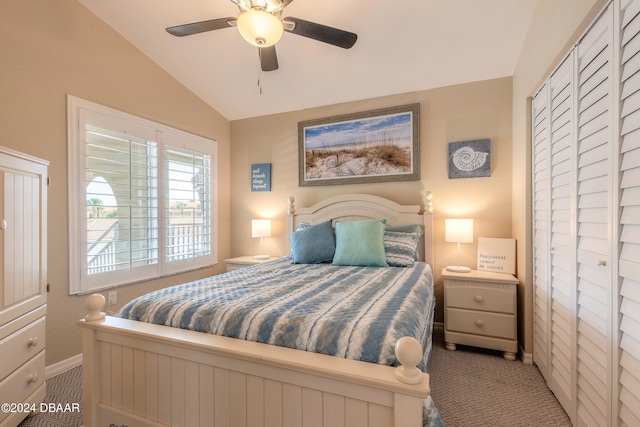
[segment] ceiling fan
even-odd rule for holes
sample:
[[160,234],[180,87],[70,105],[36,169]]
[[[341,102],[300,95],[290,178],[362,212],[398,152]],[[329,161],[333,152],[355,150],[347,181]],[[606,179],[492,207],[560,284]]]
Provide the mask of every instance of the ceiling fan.
[[237,5],[241,12],[239,18],[228,17],[168,27],[166,31],[175,36],[181,37],[236,26],[244,39],[251,44],[258,47],[261,66],[262,71],[273,71],[279,68],[275,47],[284,31],[316,40],[346,49],[352,48],[357,39],[357,35],[351,32],[293,17],[286,17],[281,19],[282,10],[294,0],[230,0]]

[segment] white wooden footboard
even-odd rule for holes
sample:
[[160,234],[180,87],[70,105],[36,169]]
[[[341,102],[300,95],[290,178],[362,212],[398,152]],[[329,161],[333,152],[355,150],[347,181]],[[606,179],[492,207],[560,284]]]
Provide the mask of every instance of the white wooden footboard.
[[409,365],[420,360],[420,349],[415,355],[412,339],[407,339],[397,351],[405,366],[395,368],[263,344],[105,316],[96,309],[102,296],[91,296],[87,304],[90,314],[78,323],[82,329],[83,351],[83,414],[85,427],[104,426],[261,426],[390,427],[422,427],[422,400],[428,396],[428,376]]

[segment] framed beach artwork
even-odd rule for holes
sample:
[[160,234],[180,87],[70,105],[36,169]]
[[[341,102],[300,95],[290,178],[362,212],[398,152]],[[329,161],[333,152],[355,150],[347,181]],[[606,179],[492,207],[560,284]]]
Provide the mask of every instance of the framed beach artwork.
[[298,127],[299,151],[299,186],[309,186],[413,180],[420,180],[419,148],[420,144],[419,131],[419,103],[353,114],[299,122]]

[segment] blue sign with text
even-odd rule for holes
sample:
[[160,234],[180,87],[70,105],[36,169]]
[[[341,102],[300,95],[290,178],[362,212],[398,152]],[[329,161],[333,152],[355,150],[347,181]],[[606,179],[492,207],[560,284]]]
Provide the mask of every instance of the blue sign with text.
[[271,164],[253,164],[251,168],[251,191],[256,192],[271,191]]

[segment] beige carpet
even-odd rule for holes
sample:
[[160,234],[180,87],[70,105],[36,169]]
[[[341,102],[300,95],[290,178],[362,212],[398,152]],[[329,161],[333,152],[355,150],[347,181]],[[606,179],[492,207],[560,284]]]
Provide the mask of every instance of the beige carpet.
[[[518,360],[514,362],[503,359],[500,352],[491,351],[459,346],[456,352],[447,351],[444,347],[442,328],[434,330],[434,343],[430,366],[432,396],[446,427],[516,427],[520,426],[555,427],[571,426],[571,422],[547,386],[535,365],[525,364]],[[81,403],[81,366],[47,380],[47,393],[44,403]],[[21,423],[19,427],[72,427],[82,425],[81,414],[74,412],[52,412],[31,416]]]
[[459,346],[456,351],[449,351],[444,348],[442,325],[434,331],[433,350],[429,366],[431,377],[431,395],[446,427],[493,427],[544,426],[555,427],[572,426],[570,420],[547,386],[536,365],[524,364],[520,360],[508,361],[502,357],[502,352]]

